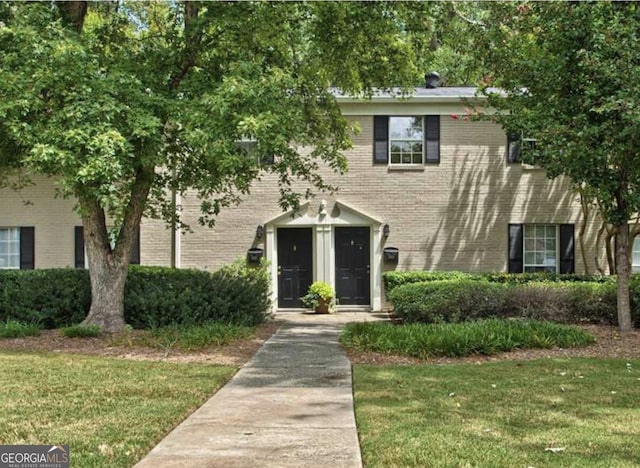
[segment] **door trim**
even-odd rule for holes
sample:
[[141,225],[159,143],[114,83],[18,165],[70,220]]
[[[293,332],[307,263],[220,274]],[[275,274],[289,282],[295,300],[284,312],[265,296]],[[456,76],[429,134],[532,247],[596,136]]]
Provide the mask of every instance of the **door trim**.
[[[382,257],[383,241],[382,228],[384,222],[336,200],[333,204],[329,203],[324,214],[307,202],[301,205],[297,213],[290,211],[265,222],[265,241],[266,257],[269,261],[272,285],[271,301],[273,310],[278,310],[277,241],[277,229],[288,227],[312,227],[313,276],[312,281],[327,281],[335,290],[335,227],[370,227],[370,309],[376,311],[382,310],[383,289],[382,280]],[[288,312],[294,309],[281,309]]]

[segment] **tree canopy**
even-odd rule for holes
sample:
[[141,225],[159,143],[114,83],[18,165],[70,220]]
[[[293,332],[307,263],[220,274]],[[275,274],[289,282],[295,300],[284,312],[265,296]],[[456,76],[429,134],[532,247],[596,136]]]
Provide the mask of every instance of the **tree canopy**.
[[545,168],[549,177],[568,176],[577,187],[584,188],[598,205],[605,220],[616,228],[617,236],[617,253],[619,322],[622,329],[631,328],[628,290],[630,242],[628,221],[640,208],[640,59],[636,51],[640,45],[640,7],[633,3],[599,2],[526,2],[522,3],[492,3],[487,6],[484,20],[470,31],[481,48],[485,72],[481,88],[498,113],[488,117],[501,123],[509,133],[536,140],[535,144],[522,148],[523,161]]
[[[251,182],[268,170],[278,176],[282,207],[296,206],[307,193],[296,192],[294,181],[301,179],[317,189],[328,188],[316,170],[324,163],[339,172],[347,169],[343,151],[350,146],[349,132],[355,131],[341,115],[332,88],[354,94],[370,94],[373,87],[399,86],[405,90],[421,82],[426,43],[420,39],[426,24],[429,5],[386,2],[364,3],[336,2],[117,2],[0,3],[0,179],[15,185],[31,172],[55,176],[62,195],[76,197],[85,230],[93,299],[88,321],[113,331],[123,326],[121,294],[135,231],[143,215],[174,221],[177,215],[168,193],[192,191],[202,200],[201,223],[212,224],[218,211],[251,190]],[[238,141],[255,141],[255,155]],[[273,158],[273,165],[260,163]]]

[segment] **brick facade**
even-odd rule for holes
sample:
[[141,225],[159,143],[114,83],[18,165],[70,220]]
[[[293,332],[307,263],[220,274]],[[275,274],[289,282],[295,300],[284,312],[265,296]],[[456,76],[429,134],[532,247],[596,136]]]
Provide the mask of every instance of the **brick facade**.
[[[543,170],[506,162],[507,138],[501,127],[489,122],[471,122],[453,118],[451,112],[464,112],[461,104],[421,102],[347,103],[342,108],[348,118],[359,123],[361,132],[353,137],[354,146],[348,153],[349,171],[341,176],[323,169],[326,179],[340,188],[336,194],[318,194],[305,208],[303,225],[314,227],[314,278],[333,282],[333,268],[329,266],[333,261],[332,227],[350,223],[371,225],[372,229],[372,307],[381,307],[380,272],[387,269],[414,269],[506,272],[508,268],[508,224],[513,223],[575,223],[577,232],[581,217],[580,206],[566,179],[549,180]],[[178,236],[176,264],[181,267],[214,270],[246,254],[250,247],[262,247],[268,255],[276,256],[274,236],[278,229],[295,222],[280,211],[276,177],[267,174],[253,184],[251,193],[240,205],[223,210],[212,229],[198,226],[199,200],[191,195],[180,200],[183,219],[194,231]],[[73,226],[81,224],[70,200],[54,199],[53,182],[44,178],[35,178],[36,184],[21,195],[34,203],[25,207],[19,195],[6,190],[0,191],[0,227],[36,226],[36,268],[73,266]],[[373,164],[373,129],[374,115],[440,115],[440,163],[408,169]],[[141,264],[171,265],[171,234],[162,222],[144,219],[141,229]],[[382,262],[381,253],[385,245],[399,248],[399,263],[391,266]],[[593,248],[597,226],[593,224],[587,227],[588,262],[593,271]],[[576,273],[585,271],[576,236],[575,261]],[[265,235],[258,239],[255,232],[258,225],[265,225]],[[320,205],[324,200],[328,216],[319,217]],[[386,239],[380,231],[386,223],[391,231]],[[345,218],[338,213],[344,209],[353,214]],[[322,242],[326,242],[326,249],[319,254]],[[326,230],[326,239],[321,237],[320,230]],[[278,258],[270,258],[274,265]]]

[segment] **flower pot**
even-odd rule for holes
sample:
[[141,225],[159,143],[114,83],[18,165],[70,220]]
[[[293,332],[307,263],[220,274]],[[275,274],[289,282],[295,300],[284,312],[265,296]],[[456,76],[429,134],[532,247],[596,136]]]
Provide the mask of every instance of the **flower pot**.
[[322,298],[318,298],[319,302],[318,306],[315,307],[315,313],[318,314],[329,314],[330,310],[331,300],[326,301]]

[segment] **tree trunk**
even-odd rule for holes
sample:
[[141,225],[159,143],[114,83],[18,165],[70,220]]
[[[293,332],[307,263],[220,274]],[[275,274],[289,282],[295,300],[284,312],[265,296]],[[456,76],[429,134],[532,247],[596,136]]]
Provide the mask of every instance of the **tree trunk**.
[[124,289],[128,271],[128,262],[114,262],[109,260],[109,255],[102,255],[98,252],[94,252],[93,261],[89,252],[91,248],[87,246],[87,251],[91,272],[90,276],[91,288],[91,307],[88,315],[82,323],[86,325],[99,325],[103,332],[112,333],[122,331],[125,325],[124,314]]
[[590,270],[587,258],[585,242],[585,233],[591,210],[587,199],[584,194],[585,193],[580,192],[580,199],[582,211],[583,216],[581,222],[579,229],[579,241],[580,251],[583,262],[584,267],[584,271],[586,275],[590,275]]
[[627,332],[632,330],[629,283],[630,279],[629,244],[629,227],[627,223],[618,226],[616,237],[616,250],[617,292],[617,305],[619,328],[621,332]]
[[124,288],[128,271],[129,258],[133,243],[127,248],[120,249],[121,252],[125,250],[129,252],[128,256],[116,255],[111,247],[104,212],[97,202],[86,202],[82,204],[85,215],[83,219],[85,246],[89,265],[91,289],[91,307],[88,315],[83,322],[84,325],[99,325],[103,332],[109,333],[122,331],[125,325],[124,316]]

